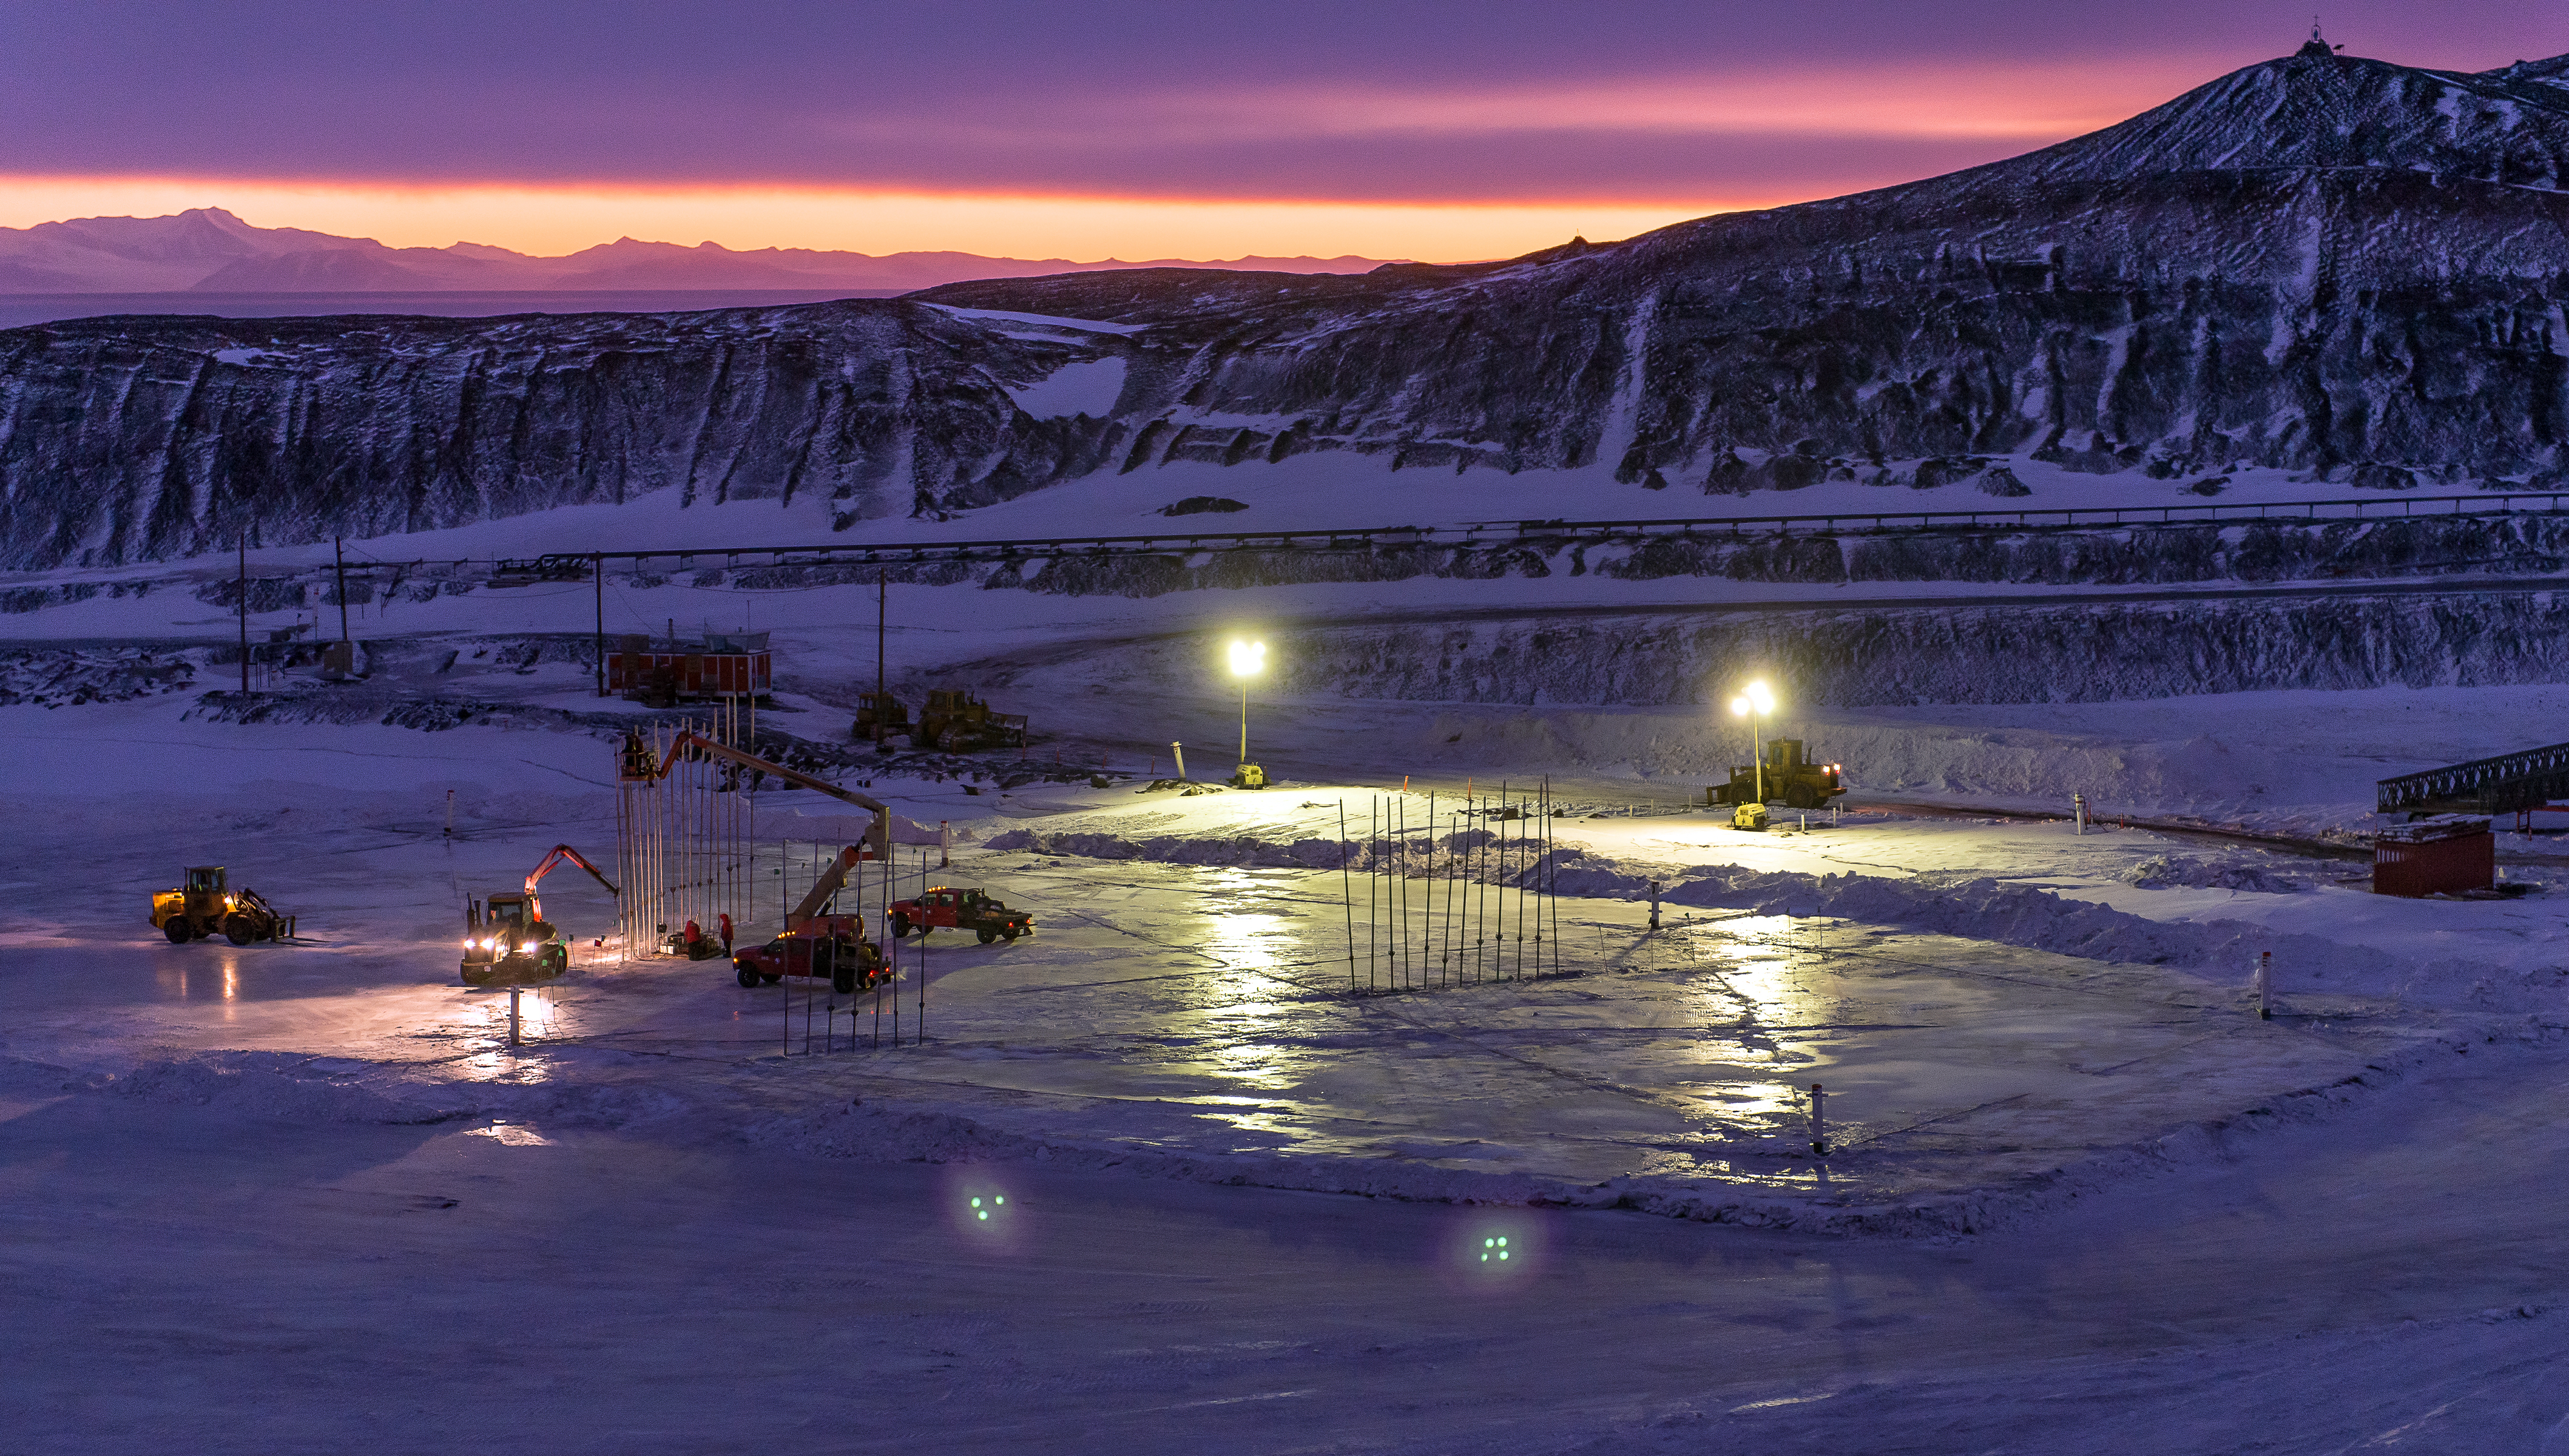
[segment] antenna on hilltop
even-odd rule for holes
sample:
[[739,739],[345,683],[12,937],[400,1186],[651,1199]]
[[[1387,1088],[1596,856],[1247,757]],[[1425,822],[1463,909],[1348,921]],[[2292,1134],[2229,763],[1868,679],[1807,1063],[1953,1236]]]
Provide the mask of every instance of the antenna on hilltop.
[[2343,45],[2333,45],[2325,40],[2319,15],[2314,13],[2311,37],[2296,53],[2297,57],[2318,57],[2327,58],[2344,49]]

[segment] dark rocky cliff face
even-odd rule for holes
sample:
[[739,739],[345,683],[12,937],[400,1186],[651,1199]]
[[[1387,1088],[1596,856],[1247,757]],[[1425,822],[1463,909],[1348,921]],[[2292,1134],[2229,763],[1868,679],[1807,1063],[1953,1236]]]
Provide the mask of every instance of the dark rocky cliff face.
[[1037,421],[1014,408],[1005,386],[1030,383],[1087,354],[1076,342],[998,334],[931,307],[882,300],[794,308],[635,316],[251,320],[177,318],[85,320],[0,333],[0,565],[109,564],[226,547],[243,532],[255,545],[439,529],[570,505],[618,503],[673,487],[689,502],[823,500],[836,524],[901,513],[959,494],[1009,495],[1100,468],[1119,429],[1084,417]]
[[[1156,270],[950,285],[905,300],[707,314],[459,320],[96,320],[0,332],[0,566],[125,562],[228,546],[429,529],[676,488],[690,501],[828,501],[832,523],[988,504],[1082,475],[1183,461],[1246,467],[1317,451],[1351,451],[1397,470],[1553,469],[1604,464],[1633,489],[1791,490],[1834,475],[1931,486],[1962,456],[2027,455],[2076,470],[2180,475],[2248,464],[2304,469],[2365,488],[2539,477],[2569,469],[2569,97],[2561,61],[2468,76],[2308,54],[2242,70],[2117,127],[2006,163],[1854,197],[1686,223],[1625,242],[1469,267],[1394,266],[1347,278]],[[1073,362],[1122,358],[1126,383],[1107,416],[1030,417],[1008,393]],[[1102,334],[958,314],[938,304],[1109,320],[1141,328]]]

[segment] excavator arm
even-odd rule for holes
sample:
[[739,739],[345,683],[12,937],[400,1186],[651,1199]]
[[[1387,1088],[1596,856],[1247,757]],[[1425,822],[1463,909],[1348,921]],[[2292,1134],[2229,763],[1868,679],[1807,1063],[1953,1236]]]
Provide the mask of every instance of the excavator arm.
[[[874,817],[867,836],[878,859],[890,856],[890,809],[883,803],[859,792],[778,765],[692,732],[685,732],[673,740],[659,763],[642,776],[653,779],[664,778],[681,759],[693,753],[771,775],[793,784],[812,789],[871,812]],[[626,759],[631,764],[639,748],[638,739],[628,744]]]
[[540,882],[555,868],[565,861],[576,865],[588,873],[613,896],[620,898],[620,892],[596,867],[568,845],[556,845],[533,872],[526,877],[524,888],[528,895],[536,894]]

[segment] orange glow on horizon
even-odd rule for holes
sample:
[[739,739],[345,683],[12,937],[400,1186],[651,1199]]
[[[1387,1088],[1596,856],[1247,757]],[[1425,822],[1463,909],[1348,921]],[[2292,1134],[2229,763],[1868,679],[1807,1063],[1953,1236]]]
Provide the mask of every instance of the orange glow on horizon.
[[[1487,147],[1479,156],[1503,168],[1516,133],[1588,137],[1606,170],[1536,198],[1446,201],[1116,195],[1108,184],[1031,194],[878,185],[464,182],[294,181],[265,177],[0,177],[0,226],[100,215],[161,215],[196,206],[223,206],[258,226],[299,228],[432,248],[464,240],[554,256],[624,237],[748,250],[771,246],[874,253],[945,250],[1030,259],[1228,259],[1250,254],[1461,260],[1512,256],[1582,235],[1603,242],[1715,212],[1773,206],[1913,180],[1893,158],[1914,143],[1947,144],[1940,156],[1992,161],[2104,126],[2164,101],[2211,72],[2205,58],[2157,54],[2137,63],[1713,72],[1644,77],[1611,87],[1590,84],[1184,90],[1120,99],[1114,108],[1050,119],[1046,137],[1071,149],[1146,133],[1203,142],[1435,138]],[[1614,176],[1615,138],[1702,139],[1702,184]],[[1795,178],[1793,155],[1771,150],[1817,139],[1835,160]],[[858,124],[842,139],[852,146],[900,146]],[[1752,143],[1767,160],[1753,165],[1722,161]],[[992,122],[991,145],[1010,145],[1014,135]]]
[[539,255],[560,255],[625,236],[690,245],[709,239],[739,251],[771,246],[883,253],[952,249],[990,256],[1074,260],[1315,255],[1452,260],[1511,256],[1583,235],[1601,242],[1713,212],[1780,204],[1798,197],[1709,198],[1697,204],[1584,202],[1468,204],[1207,200],[1062,196],[972,196],[813,189],[347,185],[266,181],[142,178],[0,178],[0,226],[21,227],[82,216],[160,216],[192,207],[221,207],[260,227],[294,227],[410,247],[472,241]]

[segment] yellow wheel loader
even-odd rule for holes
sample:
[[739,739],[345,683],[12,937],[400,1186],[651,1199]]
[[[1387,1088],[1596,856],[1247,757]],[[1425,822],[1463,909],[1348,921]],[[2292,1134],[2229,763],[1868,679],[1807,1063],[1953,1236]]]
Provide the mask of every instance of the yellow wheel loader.
[[171,942],[180,944],[220,933],[235,946],[293,938],[295,918],[280,913],[254,891],[229,889],[225,867],[188,867],[184,886],[155,895],[150,923],[163,930]]

